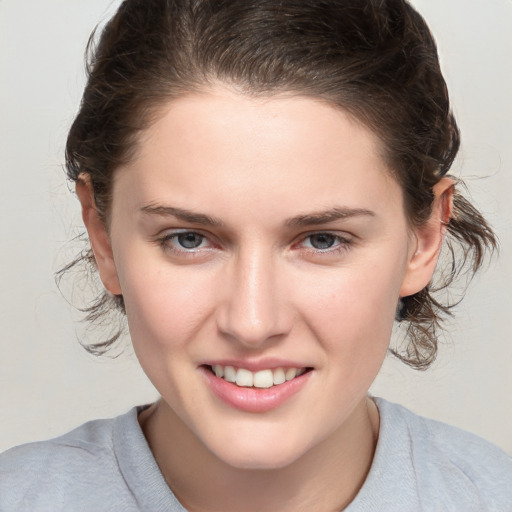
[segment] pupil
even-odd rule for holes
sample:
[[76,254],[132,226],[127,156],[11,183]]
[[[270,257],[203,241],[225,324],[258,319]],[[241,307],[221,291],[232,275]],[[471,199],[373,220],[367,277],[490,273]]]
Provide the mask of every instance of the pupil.
[[200,246],[202,242],[202,236],[198,235],[194,233],[186,233],[178,235],[178,240],[181,246],[188,249],[192,249],[196,248]]
[[327,249],[333,246],[335,242],[335,236],[328,234],[318,234],[311,236],[311,243],[314,248],[319,249]]

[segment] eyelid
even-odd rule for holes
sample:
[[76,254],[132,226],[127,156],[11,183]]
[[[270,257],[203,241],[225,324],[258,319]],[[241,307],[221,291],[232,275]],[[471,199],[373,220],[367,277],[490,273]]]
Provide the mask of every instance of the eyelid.
[[201,236],[210,240],[213,238],[213,235],[204,231],[200,229],[192,228],[167,228],[160,231],[155,237],[160,239],[167,238],[171,238],[179,235],[191,233]]
[[296,237],[296,240],[299,242],[316,235],[326,235],[331,236],[344,241],[349,241],[354,239],[356,235],[353,235],[344,231],[341,232],[337,230],[320,229],[318,230],[310,231],[303,233]]
[[[164,249],[175,254],[181,255],[186,257],[190,257],[202,252],[214,249],[216,244],[212,240],[212,235],[203,232],[199,229],[181,228],[171,229],[164,230],[161,234],[157,236],[155,241]],[[186,234],[194,234],[201,237],[209,243],[207,247],[200,247],[188,249],[184,247],[179,247],[171,242],[179,236]]]
[[[188,228],[176,228],[164,230],[153,240],[166,251],[179,257],[190,258],[198,256],[219,248],[222,245],[215,236],[200,229]],[[341,232],[334,230],[316,230],[300,234],[291,245],[292,250],[301,250],[312,255],[326,256],[331,256],[348,251],[350,246],[356,241],[356,236],[346,232]],[[180,235],[191,233],[198,235],[208,242],[208,246],[188,249],[184,247],[180,247],[170,242]],[[320,249],[304,246],[304,241],[316,235],[326,235],[334,237],[336,241],[335,245],[324,249]]]
[[[317,230],[301,234],[297,241],[292,245],[294,246],[314,254],[327,255],[348,250],[348,247],[354,243],[356,237],[345,232],[341,233],[337,231],[325,230]],[[334,246],[324,249],[317,249],[313,247],[306,247],[302,245],[306,240],[316,235],[327,235],[335,238],[337,242]]]

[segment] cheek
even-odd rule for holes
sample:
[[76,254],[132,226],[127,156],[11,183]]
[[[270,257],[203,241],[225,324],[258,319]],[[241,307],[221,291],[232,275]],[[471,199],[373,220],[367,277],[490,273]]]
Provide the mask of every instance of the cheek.
[[371,354],[385,355],[391,335],[403,272],[399,262],[396,267],[385,265],[381,261],[359,267],[337,269],[322,279],[316,281],[312,279],[304,285],[303,290],[308,289],[310,293],[301,295],[302,310],[309,326],[330,352],[345,352],[355,358],[363,359]]
[[200,355],[194,340],[204,336],[204,330],[210,324],[206,321],[211,315],[211,300],[205,293],[203,280],[201,287],[201,280],[192,278],[181,271],[172,272],[167,268],[157,271],[156,265],[139,275],[135,266],[125,267],[122,272],[121,285],[125,299],[126,312],[133,349],[142,368],[157,390],[171,402],[179,405],[186,397],[180,396],[183,390],[180,383],[189,381],[190,363]]
[[126,309],[129,327],[135,349],[139,351],[150,346],[156,358],[161,352],[175,349],[185,344],[195,335],[211,312],[212,304],[209,292],[212,288],[204,285],[210,278],[207,273],[182,267],[174,268],[164,261],[148,264],[149,258],[131,257],[129,264],[121,265],[119,273]]

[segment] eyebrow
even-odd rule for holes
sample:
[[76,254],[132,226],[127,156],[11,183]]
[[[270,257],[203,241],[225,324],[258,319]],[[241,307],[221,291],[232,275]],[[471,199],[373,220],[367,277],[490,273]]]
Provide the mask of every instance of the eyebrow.
[[[362,216],[367,216],[374,217],[375,213],[370,210],[362,208],[356,208],[336,207],[331,209],[295,216],[285,221],[285,225],[289,227],[301,227],[318,225],[330,223],[338,220]],[[195,224],[211,227],[223,227],[226,225],[219,219],[209,215],[171,206],[149,204],[141,207],[139,210],[145,214],[163,216],[171,216],[183,221]]]
[[370,210],[362,208],[354,208],[336,207],[334,208],[297,216],[286,221],[286,225],[293,227],[301,227],[325,224],[339,220],[362,216],[367,216],[374,217],[375,213]]
[[223,227],[224,223],[220,220],[214,217],[204,214],[180,208],[168,206],[150,204],[141,207],[140,209],[143,213],[162,216],[171,216],[183,221],[195,224],[213,227]]

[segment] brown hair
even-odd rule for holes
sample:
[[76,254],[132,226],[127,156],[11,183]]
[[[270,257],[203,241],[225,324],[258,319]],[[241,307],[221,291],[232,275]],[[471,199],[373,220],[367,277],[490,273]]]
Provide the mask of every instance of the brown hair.
[[[348,111],[373,131],[383,142],[388,163],[404,192],[406,211],[410,224],[419,226],[429,218],[433,199],[433,187],[449,170],[459,148],[459,132],[450,108],[446,85],[440,69],[435,42],[423,18],[405,0],[326,0],[311,2],[291,0],[125,0],[103,30],[98,41],[92,36],[88,48],[88,79],[79,112],[69,132],[66,150],[68,178],[76,182],[84,172],[90,176],[97,209],[104,222],[108,224],[113,174],[120,165],[130,159],[136,150],[138,133],[150,125],[160,105],[172,99],[218,82],[228,83],[248,95],[267,95],[290,92],[322,99],[334,106]],[[437,289],[446,288],[464,269],[473,273],[480,267],[487,248],[494,249],[497,243],[492,231],[478,211],[456,191],[454,199],[454,214],[449,223],[447,241],[451,260]],[[394,354],[408,364],[419,369],[428,367],[435,358],[437,347],[436,329],[453,305],[436,299],[431,286],[414,295],[403,298],[396,317],[406,327],[409,342],[404,350]],[[89,320],[100,320],[114,310],[124,311],[122,296],[114,297],[103,291],[94,303],[84,310]],[[103,353],[120,335],[116,331],[107,341],[89,346],[90,352]],[[83,259],[95,264],[89,251],[62,270],[60,275]]]

